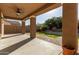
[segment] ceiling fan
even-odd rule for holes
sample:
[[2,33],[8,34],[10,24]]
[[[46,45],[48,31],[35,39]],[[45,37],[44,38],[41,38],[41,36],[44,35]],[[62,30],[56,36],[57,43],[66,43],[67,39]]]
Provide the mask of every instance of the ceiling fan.
[[16,15],[19,16],[23,13],[23,10],[19,8],[17,8],[16,11]]

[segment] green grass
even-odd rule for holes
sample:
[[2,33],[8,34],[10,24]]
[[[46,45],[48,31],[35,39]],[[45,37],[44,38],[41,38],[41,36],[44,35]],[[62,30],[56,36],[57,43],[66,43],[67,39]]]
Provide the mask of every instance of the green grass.
[[60,36],[54,35],[48,35],[48,37],[53,38],[58,38]]
[[45,35],[51,38],[57,38],[61,36],[62,35],[51,34],[44,32],[37,32],[37,34],[44,35]]

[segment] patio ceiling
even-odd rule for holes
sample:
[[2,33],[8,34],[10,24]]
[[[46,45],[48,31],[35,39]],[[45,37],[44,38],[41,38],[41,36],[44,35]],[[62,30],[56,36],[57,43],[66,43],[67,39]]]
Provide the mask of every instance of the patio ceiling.
[[[42,14],[48,11],[56,8],[62,5],[58,3],[18,3],[16,4],[12,3],[14,4],[8,3],[0,3],[0,10],[3,14],[5,18],[11,19],[22,20],[27,18],[33,15],[37,16],[38,15]],[[18,8],[22,10],[21,16],[20,14],[19,18],[16,14],[17,7]]]

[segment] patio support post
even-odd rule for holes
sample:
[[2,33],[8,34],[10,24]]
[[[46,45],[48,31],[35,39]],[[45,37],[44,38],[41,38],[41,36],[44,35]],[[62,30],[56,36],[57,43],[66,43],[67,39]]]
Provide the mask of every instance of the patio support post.
[[4,35],[4,17],[2,11],[0,14],[1,18],[0,16],[0,24],[1,22],[0,26],[1,30],[0,29],[1,33],[1,37],[5,36]]
[[[1,37],[1,18],[0,19],[0,39]],[[0,13],[1,14],[1,10]],[[0,16],[1,17],[1,15]]]
[[31,16],[30,19],[30,36],[31,38],[35,38],[36,36],[36,17],[35,16]]
[[77,10],[78,6],[77,8],[77,3],[64,3],[63,6],[63,13],[62,26],[63,24],[62,28],[63,34],[62,32],[63,36],[62,34],[62,39],[63,53],[65,55],[72,55],[77,53],[78,46],[76,45],[78,45],[77,32],[77,25],[78,27],[77,23],[78,25],[77,20],[77,12],[78,14]]
[[26,32],[25,20],[22,20],[22,34],[25,34]]

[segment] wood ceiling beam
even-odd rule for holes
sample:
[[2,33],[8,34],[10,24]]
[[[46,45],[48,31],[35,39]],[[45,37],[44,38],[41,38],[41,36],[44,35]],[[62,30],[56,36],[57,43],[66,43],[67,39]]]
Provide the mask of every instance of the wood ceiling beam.
[[30,16],[34,14],[47,8],[53,4],[54,3],[46,3],[45,5],[39,8],[33,12],[23,17],[22,19],[26,19],[25,18]]
[[55,4],[57,3],[46,3],[45,5],[39,8],[33,12],[23,17],[22,19],[24,19],[31,16],[31,15],[35,15],[34,14],[39,12],[49,7],[54,5]]
[[60,3],[56,3],[52,5],[45,9],[34,14],[35,15],[37,16],[45,13],[55,9],[63,5]]

